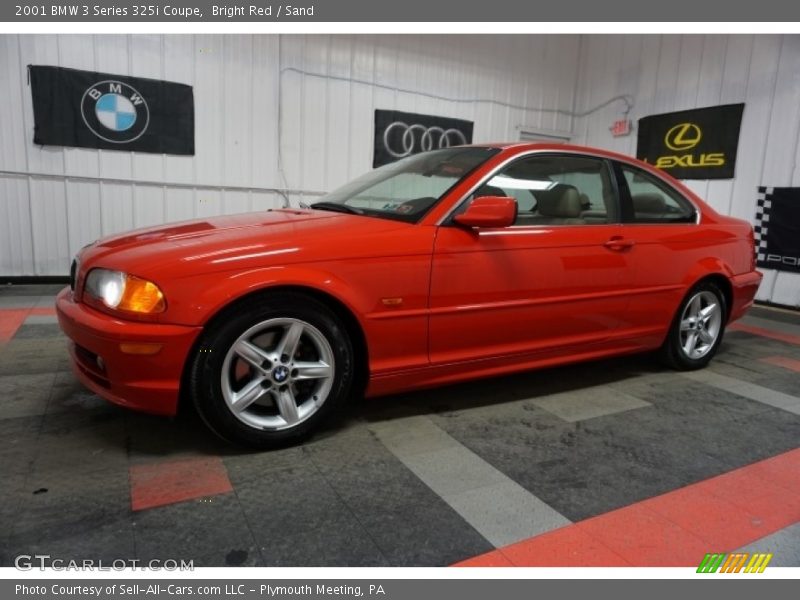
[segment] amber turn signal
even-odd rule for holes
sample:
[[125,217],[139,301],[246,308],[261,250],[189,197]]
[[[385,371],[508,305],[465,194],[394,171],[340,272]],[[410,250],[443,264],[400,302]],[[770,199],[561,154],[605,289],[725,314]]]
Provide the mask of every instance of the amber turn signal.
[[153,355],[158,353],[162,348],[162,344],[152,343],[132,343],[119,343],[120,351],[126,354],[143,355]]
[[163,312],[165,308],[165,304],[163,294],[159,288],[154,283],[134,276],[127,275],[124,290],[117,308],[123,310],[141,313],[154,313]]

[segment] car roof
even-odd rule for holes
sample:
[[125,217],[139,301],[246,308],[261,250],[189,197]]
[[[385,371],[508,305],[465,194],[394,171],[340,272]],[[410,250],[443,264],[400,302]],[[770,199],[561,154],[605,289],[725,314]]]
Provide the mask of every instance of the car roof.
[[494,142],[490,143],[472,144],[473,147],[495,148],[503,150],[528,151],[533,150],[540,150],[558,152],[577,152],[595,155],[607,158],[626,161],[627,162],[641,162],[633,156],[623,154],[605,149],[594,147],[581,145],[539,142]]

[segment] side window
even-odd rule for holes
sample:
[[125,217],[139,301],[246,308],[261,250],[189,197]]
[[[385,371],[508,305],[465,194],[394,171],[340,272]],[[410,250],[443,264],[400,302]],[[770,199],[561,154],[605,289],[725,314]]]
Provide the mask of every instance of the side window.
[[495,175],[473,194],[473,198],[483,196],[505,196],[515,198],[518,207],[517,226],[543,225],[584,225],[613,223],[617,221],[617,200],[607,164],[604,160],[580,156],[562,155],[539,155],[515,161]]
[[695,221],[696,214],[693,206],[675,190],[652,175],[640,169],[626,165],[620,165],[630,193],[633,213],[633,222],[640,223],[691,223]]

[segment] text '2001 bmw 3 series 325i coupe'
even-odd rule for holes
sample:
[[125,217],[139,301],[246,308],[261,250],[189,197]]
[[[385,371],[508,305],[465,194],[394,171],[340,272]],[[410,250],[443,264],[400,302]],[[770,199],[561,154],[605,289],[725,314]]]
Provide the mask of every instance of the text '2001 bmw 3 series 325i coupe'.
[[288,208],[166,225],[102,239],[81,250],[73,264],[71,286],[56,299],[59,322],[69,339],[74,370],[84,385],[113,403],[157,414],[174,415],[181,397],[192,403],[208,426],[225,439],[262,449],[303,439],[356,395],[375,396],[533,368],[656,349],[674,369],[696,369],[705,366],[717,352],[726,324],[741,317],[753,301],[762,276],[756,271],[751,224],[718,214],[682,184],[654,168],[625,156],[581,147],[517,144],[450,148],[419,154],[369,172],[304,209]]

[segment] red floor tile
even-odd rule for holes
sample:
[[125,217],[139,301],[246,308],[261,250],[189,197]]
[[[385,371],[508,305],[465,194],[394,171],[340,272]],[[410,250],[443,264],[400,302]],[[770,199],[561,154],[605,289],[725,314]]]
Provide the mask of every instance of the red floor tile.
[[800,448],[596,517],[504,547],[496,551],[459,563],[464,566],[490,566],[501,561],[498,552],[515,566],[618,566],[628,564],[636,566],[697,566],[707,552],[729,552],[800,521]]
[[577,523],[576,526],[600,542],[634,566],[687,566],[698,565],[704,556],[709,550],[708,543],[667,519],[637,503],[633,505]]
[[501,552],[516,566],[562,567],[567,566],[591,567],[596,566],[630,566],[629,562],[580,528],[572,525],[502,548]]
[[752,470],[754,475],[767,480],[782,488],[792,496],[796,497],[800,497],[800,448],[788,453],[762,461],[753,464],[745,468]]
[[798,372],[800,372],[800,360],[797,360],[782,356],[772,356],[761,359],[759,361]]
[[[753,525],[761,530],[761,537],[800,521],[800,495],[790,495],[785,488],[759,476],[755,472],[740,469],[699,483],[696,487],[713,495],[724,499],[731,504],[740,508],[751,515]],[[744,543],[725,548],[716,549],[720,551],[736,549]]]
[[24,309],[0,309],[0,342],[8,341],[12,339],[18,329],[22,324],[30,311],[29,307]]
[[129,471],[131,494],[131,508],[135,511],[171,504],[188,500],[231,492],[232,488],[225,467],[219,457],[163,462],[131,466]]
[[36,315],[37,316],[56,316],[56,311],[54,307],[36,307],[38,308],[33,308],[29,310],[28,316]]
[[510,567],[515,566],[498,549],[494,551],[480,555],[462,562],[454,564],[453,566],[460,567]]
[[773,339],[791,344],[800,345],[800,336],[789,334],[782,332],[764,328],[748,325],[741,323],[733,323],[728,328],[728,330],[735,331],[740,331]]
[[732,550],[762,537],[766,534],[763,520],[749,511],[747,507],[731,503],[722,495],[716,495],[710,492],[713,488],[690,487],[650,499],[640,503],[645,507],[653,511],[704,541],[707,547],[716,550]]

